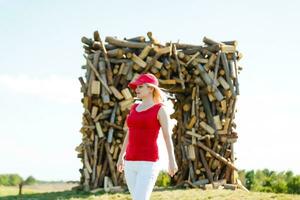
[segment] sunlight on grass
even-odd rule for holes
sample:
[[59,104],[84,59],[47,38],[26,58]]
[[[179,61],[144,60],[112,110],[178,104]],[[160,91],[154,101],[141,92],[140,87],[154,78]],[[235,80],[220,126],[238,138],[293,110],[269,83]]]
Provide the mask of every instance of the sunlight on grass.
[[[266,200],[270,199],[283,200],[300,200],[300,195],[278,194],[272,193],[250,192],[248,193],[244,191],[240,190],[233,191],[229,190],[213,190],[191,189],[172,189],[156,188],[152,193],[151,200],[212,200],[252,200],[259,199]],[[52,200],[57,199],[61,200],[65,199],[72,200],[130,200],[132,199],[128,191],[124,193],[108,193],[100,192],[93,194],[85,192],[68,190],[64,191],[52,192],[46,192],[41,189],[38,191],[34,191],[24,188],[24,194],[21,199],[25,199]],[[18,199],[18,187],[8,187],[0,186],[0,199],[11,200]]]

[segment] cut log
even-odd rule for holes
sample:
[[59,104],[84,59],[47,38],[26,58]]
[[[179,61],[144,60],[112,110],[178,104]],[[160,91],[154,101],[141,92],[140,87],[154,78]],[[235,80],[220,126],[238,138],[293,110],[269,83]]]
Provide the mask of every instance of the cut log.
[[121,47],[135,48],[139,48],[143,49],[144,48],[148,45],[147,43],[137,42],[131,42],[123,40],[119,40],[115,38],[111,37],[107,36],[109,37],[106,37],[105,41],[109,43],[110,44]]

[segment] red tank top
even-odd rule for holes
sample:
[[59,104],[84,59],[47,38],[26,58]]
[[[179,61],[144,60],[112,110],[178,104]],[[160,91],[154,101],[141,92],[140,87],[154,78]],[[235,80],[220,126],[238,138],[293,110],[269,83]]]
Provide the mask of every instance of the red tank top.
[[125,160],[146,161],[156,161],[159,159],[157,141],[159,130],[161,126],[157,117],[157,113],[163,103],[158,103],[147,109],[139,112],[135,110],[139,103],[134,103],[131,108],[130,112],[127,116],[127,124],[129,132],[128,133],[128,144],[126,148]]

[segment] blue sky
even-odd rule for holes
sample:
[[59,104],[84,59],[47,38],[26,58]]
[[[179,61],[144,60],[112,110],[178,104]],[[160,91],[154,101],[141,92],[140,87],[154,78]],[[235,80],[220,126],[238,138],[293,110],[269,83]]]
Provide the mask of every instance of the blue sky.
[[84,63],[81,36],[92,37],[94,31],[98,29],[104,41],[106,36],[129,37],[144,35],[150,30],[162,42],[179,40],[186,43],[201,44],[204,36],[217,40],[235,40],[239,42],[238,49],[245,55],[240,64],[243,68],[239,77],[241,94],[238,98],[236,120],[239,139],[235,145],[236,165],[243,170],[267,168],[278,171],[291,170],[300,175],[299,143],[300,135],[298,127],[300,94],[298,86],[300,70],[297,60],[299,52],[298,46],[300,42],[299,13],[300,4],[296,1],[238,1],[234,0],[222,1],[155,1],[75,1],[36,1],[30,0],[26,1],[0,0],[0,99],[0,173],[18,173],[25,177],[31,175],[42,180],[77,180],[80,176],[78,169],[82,166],[74,150],[81,141],[80,128],[83,109],[80,100],[81,96],[78,76],[85,76],[81,67]]

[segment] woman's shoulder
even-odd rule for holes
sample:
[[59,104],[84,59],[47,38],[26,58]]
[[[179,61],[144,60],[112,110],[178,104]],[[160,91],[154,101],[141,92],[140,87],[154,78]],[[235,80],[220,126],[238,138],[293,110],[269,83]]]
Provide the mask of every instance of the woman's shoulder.
[[131,111],[132,109],[132,108],[138,103],[135,102],[131,104],[130,109]]
[[164,119],[167,114],[168,114],[167,109],[167,107],[165,103],[161,102],[160,104],[159,102],[159,107],[157,115],[157,119],[160,120],[160,119]]
[[160,104],[162,106],[166,106],[166,103],[164,102],[160,102],[157,104]]
[[165,108],[167,106],[165,102],[159,102],[158,105],[159,103],[160,107],[164,107]]
[[160,112],[161,110],[166,111],[167,107],[167,106],[164,102],[160,102],[159,104],[158,102],[158,107],[159,107],[158,111]]
[[139,103],[137,102],[133,102],[131,105],[129,111],[130,109],[130,113]]

